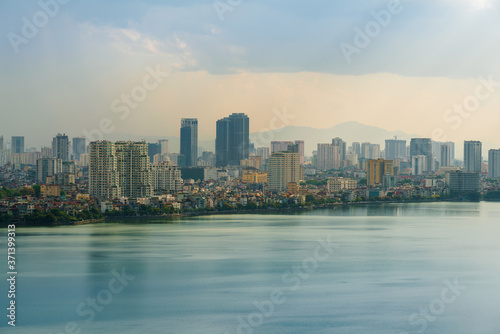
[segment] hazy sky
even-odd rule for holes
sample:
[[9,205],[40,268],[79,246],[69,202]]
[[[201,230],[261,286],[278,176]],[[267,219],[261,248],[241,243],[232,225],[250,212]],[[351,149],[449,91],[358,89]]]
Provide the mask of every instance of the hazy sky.
[[[60,0],[56,8],[53,0],[44,0],[46,15],[38,0],[0,1],[0,24],[2,35],[0,46],[0,85],[1,107],[0,136],[25,135],[28,146],[48,145],[52,137],[60,131],[75,137],[100,126],[116,134],[178,136],[181,117],[198,117],[200,139],[215,136],[215,120],[234,112],[244,112],[250,116],[252,132],[285,125],[298,125],[327,128],[346,121],[355,121],[392,130],[399,130],[441,140],[479,139],[500,147],[500,74],[500,1],[494,0],[369,0],[357,1],[235,0],[211,1],[199,0],[143,1],[121,0]],[[277,120],[276,112],[285,108],[290,116]]]

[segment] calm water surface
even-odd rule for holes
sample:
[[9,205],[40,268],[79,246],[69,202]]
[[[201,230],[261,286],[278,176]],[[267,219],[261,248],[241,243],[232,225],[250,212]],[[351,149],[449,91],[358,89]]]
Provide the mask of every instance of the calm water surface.
[[[125,221],[94,225],[48,228],[17,228],[17,327],[9,328],[3,311],[0,333],[321,333],[435,333],[500,334],[500,203],[428,203],[375,206],[310,212],[294,215],[244,215],[199,217],[179,220]],[[0,285],[4,310],[7,305],[7,283],[4,279]],[[2,255],[6,249],[6,229],[1,231]],[[117,274],[125,273],[125,286],[116,279]]]

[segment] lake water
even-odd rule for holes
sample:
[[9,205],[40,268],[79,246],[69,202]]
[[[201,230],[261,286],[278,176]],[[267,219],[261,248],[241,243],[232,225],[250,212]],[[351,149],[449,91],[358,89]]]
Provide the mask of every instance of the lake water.
[[[6,311],[8,286],[5,279],[0,285],[3,303],[0,333],[312,333],[439,333],[500,334],[500,203],[425,203],[421,204],[396,204],[309,212],[292,215],[236,215],[200,217],[174,220],[124,221],[103,224],[46,228],[17,228],[17,327],[7,327]],[[1,229],[2,254],[6,253],[6,229]],[[4,259],[4,278],[7,265]]]

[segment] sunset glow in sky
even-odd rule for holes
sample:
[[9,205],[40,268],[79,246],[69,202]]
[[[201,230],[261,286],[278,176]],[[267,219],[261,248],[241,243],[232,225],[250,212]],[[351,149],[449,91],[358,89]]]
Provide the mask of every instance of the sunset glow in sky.
[[[500,146],[500,84],[500,45],[496,39],[500,34],[500,1],[492,0],[335,1],[245,0],[240,1],[160,0],[61,1],[44,9],[37,1],[4,1],[0,3],[2,39],[0,45],[0,91],[2,104],[0,136],[26,135],[27,147],[45,145],[60,131],[74,137],[98,127],[104,118],[111,121],[114,134],[178,136],[181,117],[198,117],[200,138],[215,137],[215,120],[234,112],[249,114],[252,133],[269,127],[273,109],[285,108],[295,116],[290,125],[329,128],[345,121],[355,121],[389,130],[399,130],[437,139],[460,141],[466,139],[483,140],[486,146]],[[36,14],[42,10],[49,13],[47,22],[33,32],[23,26],[45,17]],[[347,59],[342,45],[350,45],[354,50]],[[159,68],[162,75],[152,75]]]

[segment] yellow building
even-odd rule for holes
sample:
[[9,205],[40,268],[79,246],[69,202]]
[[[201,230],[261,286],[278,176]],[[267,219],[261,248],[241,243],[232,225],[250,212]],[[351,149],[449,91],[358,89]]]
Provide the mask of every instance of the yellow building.
[[61,193],[61,187],[58,185],[41,185],[40,188],[40,192],[42,197],[59,197]]
[[384,179],[384,175],[394,175],[393,160],[377,159],[367,160],[367,185],[372,186],[382,184]]
[[242,182],[245,183],[267,183],[268,181],[268,177],[267,179],[268,174],[266,173],[260,173],[256,172],[258,173],[252,173],[244,174],[242,177]]

